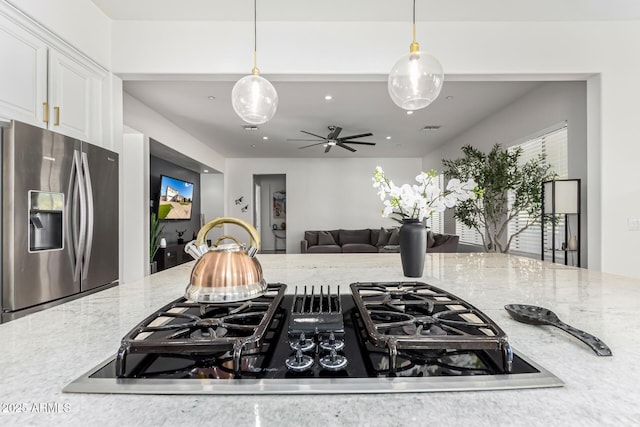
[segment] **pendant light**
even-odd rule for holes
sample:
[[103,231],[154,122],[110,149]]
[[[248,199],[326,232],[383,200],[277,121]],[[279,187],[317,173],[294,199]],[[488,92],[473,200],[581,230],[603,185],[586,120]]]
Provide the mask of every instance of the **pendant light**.
[[413,0],[413,41],[410,46],[410,52],[398,60],[391,70],[388,79],[388,90],[391,98],[395,104],[406,110],[417,110],[425,107],[432,103],[438,96],[441,90],[444,79],[442,67],[438,60],[427,52],[421,51],[416,39],[415,8],[415,0]]
[[254,65],[251,74],[244,77],[237,81],[232,90],[232,105],[234,110],[242,120],[248,123],[257,125],[265,123],[273,118],[277,109],[278,101],[278,96],[276,91],[272,84],[266,79],[260,76],[257,66],[257,15],[256,0],[254,0]]

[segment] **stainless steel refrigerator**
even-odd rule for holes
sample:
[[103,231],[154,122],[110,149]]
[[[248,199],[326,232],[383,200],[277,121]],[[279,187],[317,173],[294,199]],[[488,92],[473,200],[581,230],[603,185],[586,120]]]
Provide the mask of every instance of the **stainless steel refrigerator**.
[[118,283],[118,233],[118,154],[82,141],[13,120],[2,128],[2,208],[0,212],[2,228],[2,321],[6,321]]

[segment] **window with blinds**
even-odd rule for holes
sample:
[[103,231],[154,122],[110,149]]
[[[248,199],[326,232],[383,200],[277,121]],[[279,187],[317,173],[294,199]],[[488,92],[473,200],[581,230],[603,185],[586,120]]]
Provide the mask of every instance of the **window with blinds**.
[[[444,213],[434,212],[433,215],[426,220],[426,225],[432,232],[441,234],[444,233]],[[444,179],[443,175],[438,175],[434,181],[436,181],[440,189],[444,191]]]
[[456,227],[456,233],[459,237],[459,242],[464,243],[476,245],[483,246],[482,235],[474,228],[470,228],[465,225],[456,219],[455,223]]
[[[523,149],[518,163],[523,164],[532,159],[537,159],[540,154],[546,155],[545,161],[551,166],[551,170],[557,174],[559,179],[568,178],[568,144],[567,127],[564,123],[561,128],[547,132],[540,136],[508,148],[509,151],[513,151],[519,147]],[[513,238],[511,245],[510,250],[535,254],[540,254],[541,248],[541,230],[539,226],[532,226]],[[529,215],[525,212],[521,212],[518,216],[508,223],[508,236],[509,238],[529,220]],[[513,201],[513,196],[509,195],[509,201],[510,205]]]

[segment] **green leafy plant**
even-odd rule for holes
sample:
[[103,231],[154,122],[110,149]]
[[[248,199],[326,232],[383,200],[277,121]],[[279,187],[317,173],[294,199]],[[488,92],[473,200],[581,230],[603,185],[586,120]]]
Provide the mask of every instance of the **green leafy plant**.
[[[542,182],[555,178],[555,173],[551,171],[543,155],[520,165],[521,148],[510,151],[502,148],[500,144],[495,144],[488,154],[468,145],[461,147],[464,157],[454,160],[443,159],[445,177],[462,180],[474,179],[480,190],[480,197],[463,201],[456,206],[454,216],[466,226],[478,231],[482,237],[485,251],[496,251],[507,253],[514,238],[528,228],[540,222],[542,198]],[[518,228],[516,232],[507,238],[508,224],[523,212],[528,213],[528,220]],[[512,204],[507,200],[512,192]]]
[[150,262],[153,262],[156,254],[159,247],[159,241],[160,235],[165,227],[160,225],[160,221],[155,213],[151,213],[150,226]]

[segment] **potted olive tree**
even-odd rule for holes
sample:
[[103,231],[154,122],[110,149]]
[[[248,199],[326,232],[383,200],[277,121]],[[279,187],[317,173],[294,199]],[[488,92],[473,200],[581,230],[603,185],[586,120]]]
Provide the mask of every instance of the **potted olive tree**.
[[149,253],[150,259],[150,274],[157,272],[157,263],[154,259],[159,247],[159,242],[160,234],[162,233],[164,226],[160,226],[160,221],[155,213],[152,213],[150,220],[150,249]]
[[[463,181],[472,179],[476,182],[480,191],[479,197],[460,202],[455,208],[454,217],[470,228],[477,230],[481,235],[485,251],[496,251],[507,253],[514,238],[528,228],[536,224],[540,224],[542,199],[542,183],[555,177],[543,155],[524,163],[520,162],[521,147],[511,151],[502,148],[500,144],[495,144],[488,154],[468,145],[461,147],[464,157],[454,160],[443,159],[443,175]],[[527,221],[520,224],[514,234],[508,235],[508,224],[525,211],[528,215]]]

